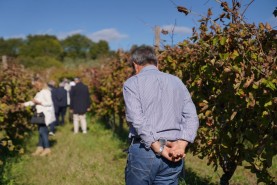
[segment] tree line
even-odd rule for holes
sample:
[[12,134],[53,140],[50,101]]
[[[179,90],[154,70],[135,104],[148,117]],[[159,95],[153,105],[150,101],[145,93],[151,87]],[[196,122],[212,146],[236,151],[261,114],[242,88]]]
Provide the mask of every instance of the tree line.
[[106,57],[113,54],[113,51],[110,50],[109,45],[107,41],[101,40],[99,42],[95,42],[83,35],[79,34],[74,34],[76,35],[69,36],[64,39],[60,40],[56,36],[52,35],[28,35],[25,39],[19,38],[10,38],[8,39],[0,38],[0,56],[4,55],[15,59],[18,63],[22,64],[27,67],[40,66],[45,68],[53,66],[60,66],[66,62],[70,59],[76,62],[81,59],[86,60],[93,60],[97,59],[101,57]]

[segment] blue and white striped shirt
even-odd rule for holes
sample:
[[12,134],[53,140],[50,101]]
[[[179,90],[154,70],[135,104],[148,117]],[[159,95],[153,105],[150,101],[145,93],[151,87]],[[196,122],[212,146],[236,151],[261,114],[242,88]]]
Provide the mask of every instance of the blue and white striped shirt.
[[134,136],[139,136],[144,144],[146,148],[150,148],[151,144],[161,138],[164,138],[168,140],[177,140],[181,139],[189,142],[193,142],[196,136],[197,130],[199,126],[199,122],[195,106],[187,89],[181,80],[177,77],[160,71],[153,65],[148,65],[141,70],[140,73],[130,78],[124,83],[123,92],[126,109],[126,119],[130,126],[130,134]]

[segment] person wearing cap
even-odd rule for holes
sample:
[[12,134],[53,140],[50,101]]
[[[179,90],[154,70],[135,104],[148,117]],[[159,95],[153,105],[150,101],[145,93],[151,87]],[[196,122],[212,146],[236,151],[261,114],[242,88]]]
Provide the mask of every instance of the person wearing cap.
[[88,87],[84,84],[81,82],[80,78],[77,77],[73,79],[76,84],[77,85],[73,86],[70,92],[70,110],[73,114],[73,118],[74,132],[76,135],[79,131],[79,122],[81,123],[81,127],[82,131],[84,134],[87,133],[87,127],[86,116],[86,112],[89,110],[91,103]]
[[199,122],[194,103],[193,103],[189,92],[184,84],[178,77],[159,71],[157,67],[157,60],[154,49],[149,46],[141,46],[132,51],[130,60],[134,67],[136,74],[128,79],[123,86],[123,92],[126,110],[126,119],[129,125],[130,133],[129,131],[130,144],[128,152],[127,164],[125,170],[125,179],[126,185],[147,185],[151,184],[164,185],[170,184],[174,185],[178,185],[178,177],[183,168],[185,152],[188,144],[194,141],[199,126]]

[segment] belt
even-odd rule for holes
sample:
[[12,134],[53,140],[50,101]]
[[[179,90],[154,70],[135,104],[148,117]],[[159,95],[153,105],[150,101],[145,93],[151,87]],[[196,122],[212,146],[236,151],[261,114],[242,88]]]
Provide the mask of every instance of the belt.
[[131,141],[132,144],[142,143],[141,142],[142,139],[138,137],[131,137],[130,141]]

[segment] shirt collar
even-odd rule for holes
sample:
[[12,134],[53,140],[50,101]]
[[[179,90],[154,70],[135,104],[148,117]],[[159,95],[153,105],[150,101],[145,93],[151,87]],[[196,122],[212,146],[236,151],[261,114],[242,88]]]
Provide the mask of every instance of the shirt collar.
[[149,66],[145,66],[140,72],[140,73],[145,72],[151,70],[158,70],[156,66],[154,65],[147,65]]

